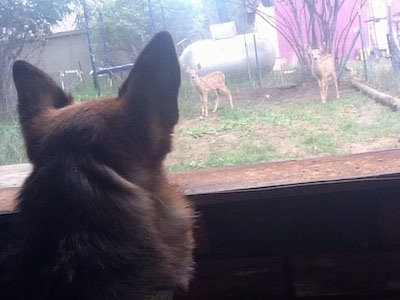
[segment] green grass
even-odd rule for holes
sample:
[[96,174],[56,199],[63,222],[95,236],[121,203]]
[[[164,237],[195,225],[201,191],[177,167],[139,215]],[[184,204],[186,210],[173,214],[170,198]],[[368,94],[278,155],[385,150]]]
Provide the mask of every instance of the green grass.
[[[98,92],[94,87],[94,86],[91,82],[89,83],[85,83],[77,85],[71,90],[66,90],[67,93],[71,93],[74,98],[77,102],[81,102],[92,99],[96,99],[99,98],[98,93]],[[110,86],[109,84],[103,83],[101,84],[100,85],[100,98],[102,98],[112,96],[116,96],[118,93],[118,85]]]
[[247,164],[251,163],[258,162],[272,161],[277,159],[277,149],[272,145],[259,145],[251,143],[246,142],[242,143],[237,143],[231,146],[229,150],[223,151],[215,151],[211,152],[204,162],[204,167],[212,167],[229,166]]
[[19,124],[16,117],[11,116],[0,123],[0,165],[16,164],[26,162],[27,159],[23,143],[22,135]]
[[194,138],[199,138],[205,135],[210,134],[214,134],[216,131],[214,129],[210,129],[205,126],[202,124],[200,124],[200,125],[188,131],[182,131],[183,134],[186,135],[190,136]]
[[[234,109],[230,108],[226,99],[222,101],[218,112],[203,120],[199,119],[199,97],[190,85],[189,80],[183,80],[179,100],[181,118],[177,128],[175,146],[167,161],[167,168],[172,171],[211,167],[217,167],[262,162],[344,154],[385,149],[396,148],[400,134],[400,113],[378,104],[361,93],[355,92],[345,94],[339,99],[330,100],[326,104],[322,104],[319,99],[287,99],[275,103],[253,102],[247,99],[236,99]],[[20,130],[16,117],[12,116],[0,123],[0,164],[13,164],[27,161]],[[96,91],[84,86],[71,92],[80,101],[90,98],[96,98]],[[115,95],[116,91],[109,89],[108,94]],[[210,108],[215,101],[210,97]]]
[[387,91],[394,96],[400,97],[400,78],[399,74],[395,74],[392,67],[391,60],[388,58],[372,59],[372,58],[366,61],[366,70],[364,69],[364,65],[363,61],[352,61],[348,63],[348,65],[352,71],[353,75],[357,77],[362,80],[366,80],[364,79],[367,78],[368,83],[376,88],[381,91]]
[[217,113],[217,117],[211,116],[203,120],[185,122],[189,119],[184,117],[180,125],[171,159],[167,160],[168,170],[175,171],[198,168],[217,167],[251,163],[293,159],[302,159],[311,157],[336,155],[378,150],[397,148],[397,142],[400,135],[400,113],[378,104],[359,92],[354,92],[323,104],[318,99],[304,100],[289,99],[273,104],[259,104],[250,105],[238,102],[232,110],[225,104]]
[[196,91],[195,91],[191,85],[189,79],[188,81],[187,79],[182,81],[180,90],[179,95],[179,104],[180,116],[186,118],[194,118],[198,117],[198,109],[200,109],[200,100],[199,96]]
[[[16,113],[11,113],[0,120],[0,165],[24,163],[28,161],[23,141],[21,130]],[[75,99],[79,102],[91,99],[97,98],[97,93],[92,84],[83,84],[75,87],[74,90],[66,91],[67,93],[71,93]],[[119,90],[115,87],[111,87],[108,85],[101,85],[101,97],[104,97],[117,94]]]

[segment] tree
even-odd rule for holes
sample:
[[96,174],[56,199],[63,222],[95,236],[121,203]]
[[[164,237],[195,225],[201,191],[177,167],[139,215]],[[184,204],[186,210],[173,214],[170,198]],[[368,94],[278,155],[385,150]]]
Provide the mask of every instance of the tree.
[[364,6],[367,0],[356,0],[351,2],[349,13],[350,17],[339,32],[338,29],[338,19],[342,11],[345,0],[284,0],[280,1],[275,1],[275,16],[267,15],[260,11],[255,12],[277,30],[289,44],[295,53],[301,65],[309,65],[308,52],[308,47],[315,48],[319,48],[326,52],[334,54],[339,60],[339,66],[344,56],[345,46],[352,26],[358,15],[358,10]]
[[110,52],[116,52],[121,50],[130,55],[129,61],[134,61],[137,56],[154,33],[153,26],[155,31],[164,30],[170,31],[173,35],[176,42],[186,39],[191,40],[204,37],[205,17],[201,6],[194,5],[186,0],[165,0],[161,1],[149,0],[103,0],[90,8],[92,17],[92,28],[96,41],[97,49],[101,49],[102,40],[99,19],[100,12],[103,18],[103,23],[107,38],[107,45]]
[[237,0],[203,0],[205,10],[209,24],[214,24],[221,23],[227,21],[234,21],[235,23],[236,29],[239,34],[250,32],[252,28],[247,22],[246,12],[245,5],[243,1]]
[[139,0],[135,1],[127,0],[104,0],[97,3],[100,4],[90,8],[90,12],[92,17],[91,26],[93,33],[94,39],[98,49],[102,47],[98,46],[102,43],[100,36],[99,14],[101,13],[103,17],[103,23],[107,37],[108,48],[111,52],[115,51],[122,50],[130,54],[132,62],[137,56],[145,44],[151,37],[151,25],[148,9],[147,0]]
[[31,42],[43,40],[50,34],[51,25],[62,19],[63,15],[70,12],[69,4],[73,0],[0,0],[0,96],[0,114],[4,114],[15,106],[15,97],[13,92],[11,76],[11,70],[13,62],[19,57],[26,44]]

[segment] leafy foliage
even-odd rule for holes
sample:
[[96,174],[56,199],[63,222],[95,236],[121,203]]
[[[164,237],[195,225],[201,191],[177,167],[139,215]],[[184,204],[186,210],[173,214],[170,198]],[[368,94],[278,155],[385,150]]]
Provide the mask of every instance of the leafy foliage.
[[0,28],[3,28],[0,32],[0,39],[2,43],[15,39],[34,38],[44,34],[50,33],[50,26],[61,20],[64,14],[71,11],[69,6],[68,6],[71,0],[59,0],[61,1],[43,0],[18,1],[0,0]]
[[58,21],[71,10],[69,4],[74,0],[60,0],[56,1],[50,0],[0,0],[0,99],[0,112],[4,112],[14,106],[10,90],[11,82],[10,76],[12,63],[20,54],[27,42],[36,41],[42,39],[50,33],[50,27]]
[[[247,22],[246,11],[244,1],[233,1],[225,0],[227,1],[209,0],[204,0],[204,9],[205,9],[209,24],[213,24],[220,23],[226,21],[234,21],[238,33],[245,33],[249,32],[252,28]],[[224,3],[218,6],[217,3]],[[223,12],[220,10],[224,10]]]
[[91,11],[94,21],[92,21],[94,32],[97,32],[97,40],[101,41],[101,24],[97,22],[100,12],[103,17],[104,27],[106,32],[108,47],[111,52],[121,50],[131,55],[130,61],[133,61],[153,34],[153,25],[155,31],[163,30],[167,30],[171,32],[177,42],[186,39],[197,39],[202,38],[205,34],[205,17],[201,6],[193,6],[190,1],[180,0],[171,0],[157,1],[139,0],[135,1],[125,0],[104,0],[97,4],[96,7],[92,6]]
[[[151,24],[148,15],[148,6],[146,0],[138,0],[134,2],[127,0],[117,0],[113,1],[103,1],[102,5],[99,11],[91,11],[95,14],[101,12],[103,16],[104,24],[107,34],[107,40],[111,51],[116,50],[123,50],[132,55],[132,61],[137,56],[144,45],[151,37]],[[94,26],[98,33],[100,24],[95,24]]]

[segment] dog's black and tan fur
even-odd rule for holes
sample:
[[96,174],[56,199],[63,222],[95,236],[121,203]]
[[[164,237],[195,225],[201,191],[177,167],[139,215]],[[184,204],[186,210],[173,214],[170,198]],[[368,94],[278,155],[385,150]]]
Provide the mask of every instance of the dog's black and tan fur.
[[164,158],[171,148],[171,135],[178,120],[177,96],[180,83],[180,68],[172,39],[168,33],[161,32],[146,46],[116,98],[76,103],[57,86],[50,77],[35,67],[21,60],[14,64],[13,75],[18,94],[18,109],[28,155],[34,169],[22,187],[18,200],[18,219],[15,229],[15,238],[5,253],[1,253],[0,299],[136,299],[156,290],[187,286],[193,270],[192,252],[194,245],[192,233],[193,214],[191,206],[178,190],[167,182],[163,165]]

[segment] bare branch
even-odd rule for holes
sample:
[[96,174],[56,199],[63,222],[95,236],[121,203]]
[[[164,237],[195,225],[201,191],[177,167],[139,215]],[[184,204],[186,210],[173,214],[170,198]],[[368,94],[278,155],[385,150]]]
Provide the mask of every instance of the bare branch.
[[291,47],[298,58],[299,63],[309,65],[309,61],[307,53],[305,49],[307,44],[314,48],[322,48],[326,52],[332,53],[336,57],[342,57],[350,30],[357,16],[357,8],[364,6],[367,0],[355,0],[351,6],[350,18],[339,33],[337,30],[339,18],[346,0],[328,0],[324,1],[312,0],[288,0],[279,2],[275,7],[275,20],[259,11],[256,12],[261,17],[278,31]]

